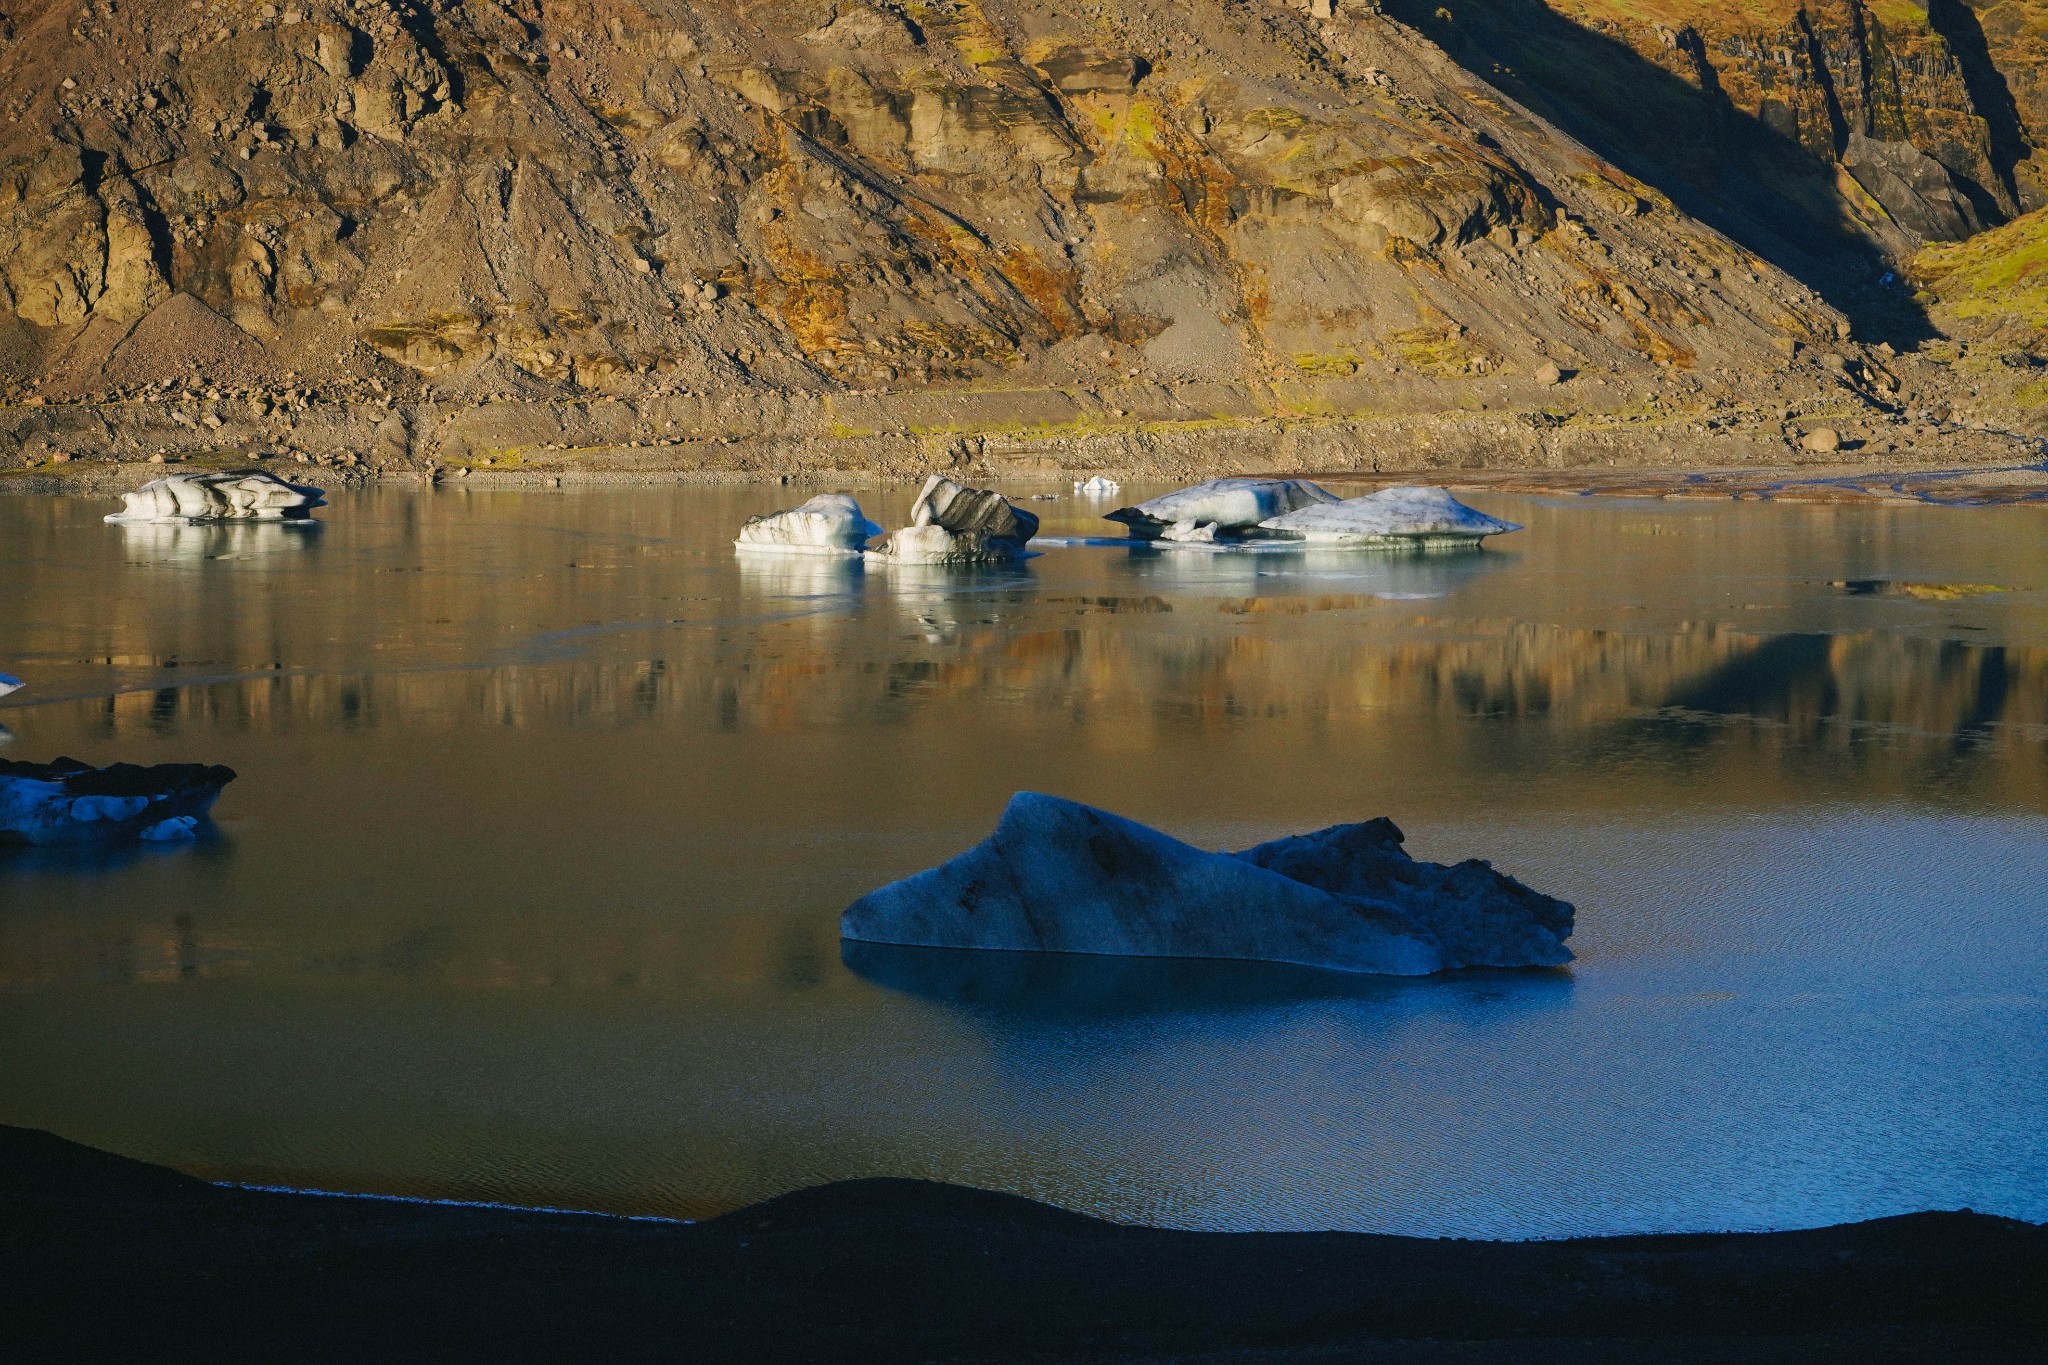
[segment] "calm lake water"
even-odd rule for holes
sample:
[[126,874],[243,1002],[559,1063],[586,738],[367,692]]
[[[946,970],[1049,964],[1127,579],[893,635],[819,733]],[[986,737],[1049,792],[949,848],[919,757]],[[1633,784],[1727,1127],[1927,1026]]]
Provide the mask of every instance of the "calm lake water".
[[[32,683],[0,704],[10,758],[226,762],[237,769],[211,843],[94,863],[0,854],[0,1119],[234,1181],[696,1216],[829,1179],[892,1173],[1006,1189],[1120,1219],[1207,1228],[1333,1228],[1497,1236],[1808,1225],[1937,1206],[2048,1216],[2048,509],[1854,508],[1472,496],[1529,529],[1482,553],[1422,558],[1058,548],[1013,571],[967,573],[736,561],[728,542],[742,519],[818,490],[813,489],[378,490],[334,496],[322,528],[122,529],[100,522],[112,501],[0,497],[0,667]],[[1087,800],[1215,848],[1387,813],[1422,857],[1482,856],[1580,907],[1574,968],[1390,982],[1270,967],[866,950],[842,955],[835,917],[854,896],[976,842],[1020,787]],[[1106,503],[1036,502],[1049,534],[1091,534]],[[872,516],[900,524],[911,489],[859,490]]]

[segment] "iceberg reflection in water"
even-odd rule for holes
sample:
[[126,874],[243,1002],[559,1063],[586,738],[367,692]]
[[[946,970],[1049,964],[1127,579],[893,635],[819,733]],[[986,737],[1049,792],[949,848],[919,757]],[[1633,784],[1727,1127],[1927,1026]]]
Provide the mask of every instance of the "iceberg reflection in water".
[[317,549],[325,522],[307,519],[218,522],[141,521],[116,523],[124,550],[133,561],[192,566],[209,561],[241,560],[293,554]]
[[1478,991],[1521,1009],[1562,1006],[1573,983],[1569,970],[1478,970],[1424,980],[1383,977],[1266,962],[914,947],[842,940],[842,962],[851,972],[879,987],[958,1008],[965,1014],[1019,1021],[1073,1022],[1094,1018],[1237,1014],[1313,1002],[1355,1002],[1367,1012],[1398,1016],[1425,1013]]

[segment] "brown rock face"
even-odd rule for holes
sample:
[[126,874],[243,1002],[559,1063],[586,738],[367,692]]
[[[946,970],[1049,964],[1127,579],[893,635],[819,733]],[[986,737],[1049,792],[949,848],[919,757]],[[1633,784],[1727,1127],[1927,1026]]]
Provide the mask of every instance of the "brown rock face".
[[[1416,0],[1398,0],[1394,7],[1468,60],[1478,55],[1513,89],[1643,174],[1654,171],[1727,208],[1752,231],[1769,230],[1773,213],[1800,221],[1774,224],[1798,246],[1825,254],[1830,235],[1858,236],[1894,256],[1921,240],[1961,238],[2011,216],[2038,191],[2029,159],[2048,127],[2048,90],[2036,88],[2048,46],[2048,6],[2029,0],[1982,3],[1936,0],[1927,5],[1866,0],[1771,0],[1740,6],[1685,0],[1622,4],[1617,0],[1479,0],[1432,12]],[[2019,114],[2007,72],[2018,82],[2030,115]]]
[[[1534,0],[1478,0],[1416,21],[1459,58],[1376,9],[1191,0],[1102,12],[1071,0],[787,0],[719,7],[665,0],[71,0],[25,0],[0,38],[0,381],[66,398],[183,381],[281,390],[237,417],[312,442],[309,389],[348,392],[372,461],[411,459],[445,439],[424,399],[588,400],[575,430],[632,426],[604,400],[692,399],[700,420],[795,430],[874,390],[1001,391],[1066,415],[1112,386],[1187,417],[1454,407],[1452,384],[1535,383],[1540,364],[1615,375],[1782,365],[1794,342],[1843,335],[1831,248],[1966,231],[2017,206],[2008,164],[1945,37],[1854,0],[1816,0],[1773,27],[1693,24],[1652,40],[1596,13],[1521,29],[1514,52],[1475,79],[1473,54],[1504,36]],[[1668,131],[1685,173],[1664,176],[1665,124],[1615,114],[1594,151],[1510,98],[1572,112],[1548,92],[1575,35],[1590,36],[1688,93]],[[1688,211],[1760,167],[1782,221],[1723,214],[1737,241]],[[1986,41],[2019,51],[2031,32],[1982,8]],[[1732,161],[1722,117],[1764,129]],[[481,454],[502,438],[479,418],[461,448]]]

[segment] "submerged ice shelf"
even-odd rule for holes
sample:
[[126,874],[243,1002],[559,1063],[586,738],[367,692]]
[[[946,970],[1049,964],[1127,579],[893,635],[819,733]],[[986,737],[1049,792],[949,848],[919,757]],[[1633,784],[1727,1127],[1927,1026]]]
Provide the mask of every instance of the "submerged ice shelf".
[[1466,967],[1554,966],[1569,962],[1574,909],[1474,860],[1451,866],[1419,862],[1402,851],[1403,833],[1387,819],[1338,826],[1232,854],[1206,852],[1131,820],[1060,798],[1022,791],[1012,798],[991,837],[953,859],[861,897],[841,916],[843,938],[912,946],[1274,961],[1363,973],[1413,976]]

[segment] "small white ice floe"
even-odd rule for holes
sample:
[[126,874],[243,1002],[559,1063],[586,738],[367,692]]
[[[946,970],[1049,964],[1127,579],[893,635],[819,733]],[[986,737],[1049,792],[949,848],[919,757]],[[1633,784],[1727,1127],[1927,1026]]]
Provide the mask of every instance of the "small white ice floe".
[[882,533],[882,528],[864,515],[856,500],[848,494],[831,493],[814,496],[793,509],[751,517],[741,530],[734,544],[740,551],[845,557],[860,555],[868,539]]
[[1040,527],[1037,516],[1011,504],[1000,493],[966,487],[936,474],[928,478],[912,507],[912,524],[891,533],[882,546],[866,551],[866,558],[874,562],[927,565],[997,563],[1025,557],[1027,543]]
[[0,696],[4,696],[21,689],[26,685],[20,678],[4,673],[0,673]]
[[230,767],[192,764],[137,765],[120,763],[99,769],[66,757],[49,764],[0,761],[0,845],[62,846],[107,845],[135,841],[161,842],[192,837],[224,786],[236,776]]
[[1233,477],[1213,480],[1107,513],[1105,518],[1126,525],[1134,539],[1163,539],[1176,523],[1212,524],[1222,537],[1257,536],[1259,526],[1267,519],[1317,504],[1336,503],[1339,499],[1314,483],[1303,480]]
[[1427,548],[1452,548],[1476,545],[1488,536],[1519,531],[1521,526],[1491,517],[1459,502],[1441,487],[1394,486],[1354,499],[1307,507],[1261,521],[1261,529],[1319,544]]
[[1103,475],[1098,474],[1084,481],[1076,481],[1073,485],[1074,492],[1085,495],[1096,496],[1114,495],[1122,491],[1119,483]]
[[215,473],[183,472],[153,480],[132,492],[122,494],[125,509],[104,518],[109,523],[188,523],[236,520],[293,521],[309,519],[312,509],[324,505],[322,489],[295,485],[262,470],[241,470]]

